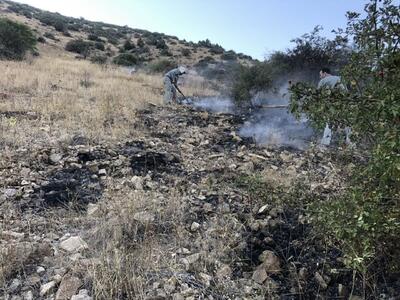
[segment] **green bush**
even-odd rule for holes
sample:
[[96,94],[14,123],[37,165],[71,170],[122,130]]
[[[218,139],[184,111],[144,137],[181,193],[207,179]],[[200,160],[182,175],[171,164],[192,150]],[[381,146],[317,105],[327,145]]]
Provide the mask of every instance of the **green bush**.
[[220,56],[222,60],[236,60],[237,58],[237,56],[235,52],[233,51],[228,51],[224,53]]
[[145,43],[142,38],[139,38],[137,42],[137,46],[141,48],[143,48],[145,45]]
[[160,55],[165,56],[171,57],[174,55],[167,49],[163,49],[160,51]]
[[88,40],[97,42],[101,42],[101,39],[96,34],[92,34],[92,33],[88,35]]
[[105,46],[103,42],[95,42],[94,47],[99,50],[101,51],[105,51]]
[[107,39],[109,43],[110,43],[116,46],[116,44],[117,46],[119,42],[117,38],[112,37],[108,37]]
[[190,49],[186,48],[183,48],[181,51],[183,56],[188,57],[190,57],[191,53]]
[[134,44],[134,43],[129,40],[126,40],[123,45],[123,49],[126,51],[132,50],[132,49],[136,48]]
[[174,61],[166,59],[163,59],[156,61],[149,64],[148,67],[150,72],[157,73],[164,73],[171,69],[175,68],[177,65]]
[[38,37],[37,41],[40,43],[46,43],[46,39],[44,37],[40,36],[41,37]]
[[127,66],[131,66],[136,65],[139,61],[138,57],[135,55],[127,53],[124,53],[117,56],[113,59],[113,63],[119,65]]
[[252,67],[239,65],[233,71],[232,96],[235,101],[239,103],[250,102],[250,101],[256,92],[263,91],[270,89],[273,85],[273,81],[269,65],[266,63],[258,63],[253,66]]
[[5,59],[14,59],[19,60],[23,59],[27,51],[34,51],[37,40],[30,28],[25,25],[4,18],[0,18],[0,58]]
[[348,91],[339,90],[319,90],[305,83],[298,83],[291,88],[292,95],[291,108],[295,114],[305,113],[316,126],[323,127],[326,122],[340,127],[351,126],[354,140],[360,142],[366,138],[369,142],[366,146],[368,161],[356,168],[353,181],[345,194],[340,197],[331,197],[328,203],[322,200],[316,204],[314,219],[328,239],[339,245],[345,256],[347,265],[359,271],[367,278],[367,272],[374,267],[379,267],[380,271],[374,273],[400,271],[399,237],[400,231],[400,108],[399,100],[400,96],[400,47],[392,41],[400,41],[400,33],[393,24],[398,23],[400,12],[393,1],[385,1],[378,6],[377,1],[371,1],[366,7],[366,16],[363,20],[355,13],[348,14],[348,28],[342,35],[354,37],[355,47],[348,64],[342,69],[342,77],[349,87]]
[[49,39],[56,41],[58,41],[58,40],[52,33],[48,32],[45,32],[43,36]]
[[72,24],[68,24],[67,29],[68,30],[78,32],[81,30],[82,26],[79,24],[76,23]]
[[103,55],[96,55],[92,57],[91,56],[90,61],[93,63],[102,65],[107,63],[107,56]]
[[92,43],[85,41],[82,40],[82,39],[78,39],[76,40],[72,40],[67,43],[65,47],[65,48],[67,51],[76,53],[80,54],[84,56],[87,56],[90,50],[93,45]]

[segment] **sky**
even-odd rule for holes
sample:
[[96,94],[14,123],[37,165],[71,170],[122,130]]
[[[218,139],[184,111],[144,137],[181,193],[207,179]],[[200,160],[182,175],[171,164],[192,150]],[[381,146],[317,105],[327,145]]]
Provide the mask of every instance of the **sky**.
[[331,30],[340,27],[344,28],[346,24],[346,11],[352,11],[361,12],[368,0],[212,0],[115,0],[111,1],[101,0],[19,0],[18,2],[25,3],[38,8],[74,17],[83,17],[88,20],[104,22],[119,25],[128,25],[129,27],[154,31],[176,36],[181,39],[197,42],[208,38],[214,43],[218,43],[226,49],[244,53],[260,60],[273,51],[286,49],[291,46],[290,40],[309,32],[317,25],[322,25],[324,29],[323,34],[331,37]]

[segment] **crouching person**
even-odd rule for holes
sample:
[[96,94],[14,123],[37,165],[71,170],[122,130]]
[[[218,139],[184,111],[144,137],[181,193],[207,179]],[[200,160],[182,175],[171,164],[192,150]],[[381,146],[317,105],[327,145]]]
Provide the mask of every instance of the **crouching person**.
[[177,101],[177,91],[178,91],[183,95],[181,91],[180,91],[178,87],[178,83],[179,77],[186,73],[187,71],[185,67],[183,66],[179,66],[178,68],[171,70],[165,74],[164,79],[164,103],[166,104]]

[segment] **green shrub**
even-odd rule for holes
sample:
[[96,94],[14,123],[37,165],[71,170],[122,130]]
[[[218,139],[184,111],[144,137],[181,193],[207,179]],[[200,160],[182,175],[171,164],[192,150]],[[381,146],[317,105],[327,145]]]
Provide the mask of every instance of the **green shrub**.
[[[355,13],[348,14],[348,29],[342,34],[354,37],[355,47],[348,63],[342,70],[344,82],[348,83],[348,91],[338,90],[319,90],[305,83],[298,83],[291,88],[292,97],[291,106],[292,111],[297,114],[305,113],[316,126],[323,127],[326,122],[340,127],[351,126],[354,139],[360,143],[364,139],[368,139],[367,152],[368,161],[356,168],[353,181],[345,194],[340,197],[331,197],[328,202],[322,200],[316,204],[314,219],[327,239],[337,244],[344,253],[347,265],[361,272],[365,280],[370,269],[373,273],[390,272],[398,272],[400,268],[399,240],[400,230],[400,107],[399,103],[400,95],[400,49],[394,41],[400,41],[400,33],[394,25],[400,17],[398,7],[390,1],[385,1],[378,6],[376,1],[371,1],[366,7],[366,16],[363,20]],[[378,272],[372,267],[379,267]],[[344,38],[339,35],[337,39]]]
[[137,46],[141,48],[143,48],[145,45],[145,43],[142,38],[139,38],[137,42]]
[[237,58],[237,56],[235,52],[233,51],[228,51],[224,53],[220,56],[222,60],[236,60]]
[[88,40],[97,42],[101,42],[101,39],[95,34],[89,34],[88,36]]
[[76,23],[72,24],[68,24],[67,29],[68,30],[78,32],[81,30],[82,26],[79,24]]
[[90,61],[93,63],[102,65],[107,63],[107,56],[103,55],[96,55],[92,57],[91,56]]
[[258,63],[251,67],[245,66],[238,66],[234,72],[234,75],[232,87],[232,95],[233,99],[237,102],[250,102],[255,93],[262,91],[267,90],[273,86],[273,80],[271,77],[270,66],[266,63]]
[[67,24],[60,20],[56,20],[58,21],[55,21],[54,26],[55,29],[60,32],[65,32],[67,29]]
[[94,47],[99,50],[101,51],[105,51],[105,46],[103,42],[95,42]]
[[134,43],[129,40],[126,40],[123,45],[123,49],[126,51],[132,50],[132,49],[136,48],[134,44]]
[[188,57],[190,57],[191,53],[190,49],[184,48],[181,50],[183,56]]
[[40,36],[41,37],[38,37],[37,41],[40,43],[46,43],[46,39],[44,37]]
[[112,37],[108,37],[107,39],[109,43],[110,43],[116,46],[116,44],[117,46],[119,42],[117,38]]
[[139,61],[138,57],[135,55],[127,53],[124,53],[117,56],[113,59],[113,63],[119,65],[127,66],[131,66],[136,65]]
[[23,59],[27,51],[34,51],[37,40],[30,28],[25,25],[4,18],[0,18],[0,58],[5,59],[14,59],[19,60]]
[[58,40],[52,33],[48,32],[45,32],[43,36],[49,39],[56,41],[58,41]]
[[167,49],[163,49],[160,51],[160,55],[165,56],[167,56],[170,57],[174,55]]
[[85,41],[82,40],[82,39],[78,39],[76,40],[72,40],[67,43],[65,47],[65,48],[67,51],[76,53],[80,54],[84,56],[87,56],[90,50],[93,45],[92,43]]
[[175,68],[177,65],[174,61],[166,59],[163,59],[156,61],[149,64],[148,67],[150,72],[157,73],[164,73],[171,69]]

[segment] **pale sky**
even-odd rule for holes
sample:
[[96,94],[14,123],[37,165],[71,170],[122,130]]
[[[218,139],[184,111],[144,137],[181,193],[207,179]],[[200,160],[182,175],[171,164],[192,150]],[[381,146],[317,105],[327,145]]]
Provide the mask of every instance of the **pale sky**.
[[250,0],[246,1],[238,0],[138,0],[116,0],[112,1],[98,0],[21,0],[17,2],[28,4],[38,8],[60,13],[67,16],[80,17],[94,21],[99,21],[119,25],[128,25],[129,27],[160,32],[195,42],[208,38],[214,43],[220,44],[227,50],[233,49],[237,52],[241,52],[262,60],[266,54],[275,50],[283,50],[291,46],[290,40],[310,31],[317,25],[322,25],[325,29],[323,34],[329,35],[331,30],[340,27],[345,27],[346,23],[345,12],[350,11],[361,12],[368,0]]

